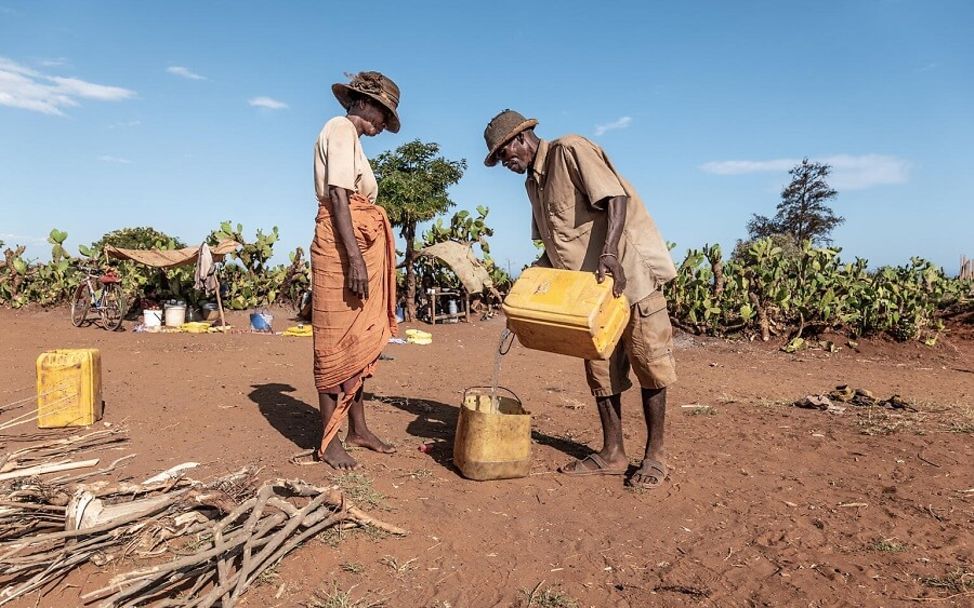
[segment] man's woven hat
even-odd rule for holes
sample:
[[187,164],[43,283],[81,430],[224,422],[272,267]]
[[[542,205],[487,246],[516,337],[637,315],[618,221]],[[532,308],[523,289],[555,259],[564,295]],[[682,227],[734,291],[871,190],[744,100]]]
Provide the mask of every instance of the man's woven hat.
[[352,75],[348,75],[351,79],[349,83],[336,83],[332,85],[332,90],[335,96],[344,108],[348,110],[352,104],[356,95],[366,96],[376,101],[384,107],[388,112],[387,130],[396,134],[400,129],[400,121],[397,110],[400,99],[400,91],[397,85],[389,78],[379,72],[373,71],[365,71]]
[[493,166],[497,164],[496,152],[521,132],[534,127],[539,123],[536,119],[527,119],[521,114],[513,110],[506,109],[494,117],[488,124],[484,132],[485,141],[489,151],[483,163],[487,166]]

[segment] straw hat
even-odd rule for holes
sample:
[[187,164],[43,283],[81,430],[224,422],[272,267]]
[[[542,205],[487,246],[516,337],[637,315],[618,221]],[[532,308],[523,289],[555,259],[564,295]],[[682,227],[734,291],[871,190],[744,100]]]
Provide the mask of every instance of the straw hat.
[[349,83],[336,83],[332,85],[332,91],[345,110],[349,109],[357,95],[369,97],[383,106],[389,113],[387,130],[396,134],[400,129],[400,122],[397,110],[400,98],[400,91],[397,85],[389,78],[379,72],[373,71],[364,71],[353,75],[345,74],[351,78]]
[[522,115],[514,110],[506,109],[494,117],[488,124],[484,132],[484,137],[489,151],[484,162],[486,166],[494,166],[497,162],[495,155],[497,151],[522,131],[532,128],[539,123],[536,119],[527,119]]

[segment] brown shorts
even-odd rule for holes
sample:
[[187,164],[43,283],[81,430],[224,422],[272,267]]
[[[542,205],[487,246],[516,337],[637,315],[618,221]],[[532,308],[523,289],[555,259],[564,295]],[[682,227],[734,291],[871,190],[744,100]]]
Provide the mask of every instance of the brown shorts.
[[618,345],[609,360],[585,360],[586,378],[594,396],[601,397],[622,393],[632,386],[629,376],[630,368],[634,371],[641,387],[659,389],[673,384],[677,380],[673,347],[673,334],[663,294],[657,290],[633,306],[629,322]]

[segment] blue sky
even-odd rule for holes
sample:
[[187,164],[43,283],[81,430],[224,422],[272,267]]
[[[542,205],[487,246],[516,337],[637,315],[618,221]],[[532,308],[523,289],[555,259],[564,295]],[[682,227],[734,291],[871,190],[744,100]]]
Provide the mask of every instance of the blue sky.
[[446,157],[468,159],[470,169],[452,194],[461,207],[490,206],[496,259],[517,269],[535,255],[529,240],[529,212],[521,178],[501,168],[484,168],[483,126],[497,111],[510,107],[539,119],[538,134],[547,139],[574,132],[598,141],[641,194],[666,238],[683,249],[716,241],[731,249],[752,212],[772,214],[790,165],[805,156],[834,164],[833,185],[841,192],[834,207],[848,221],[833,235],[846,254],[867,257],[875,264],[902,263],[913,255],[924,255],[955,273],[961,253],[974,257],[974,170],[974,3],[966,1],[718,2],[401,3],[247,2],[64,2],[0,0],[0,240],[29,243],[32,256],[45,256],[44,237],[53,226],[69,232],[69,249],[122,226],[151,225],[194,243],[227,218],[247,228],[280,226],[282,251],[311,241],[315,204],[312,176],[312,145],[322,124],[341,110],[328,88],[346,72],[377,68],[394,78],[402,89],[402,131],[363,141],[370,156],[415,138],[439,143]]

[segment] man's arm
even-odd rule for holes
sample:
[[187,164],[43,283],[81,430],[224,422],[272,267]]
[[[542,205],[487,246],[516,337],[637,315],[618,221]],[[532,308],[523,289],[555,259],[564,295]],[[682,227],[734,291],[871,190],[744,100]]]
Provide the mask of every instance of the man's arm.
[[608,215],[608,224],[606,240],[599,261],[597,272],[597,279],[599,283],[603,282],[607,273],[614,278],[613,295],[618,298],[626,288],[627,280],[618,256],[618,246],[626,221],[627,208],[629,200],[627,196],[616,196],[608,199],[598,206],[604,206]]

